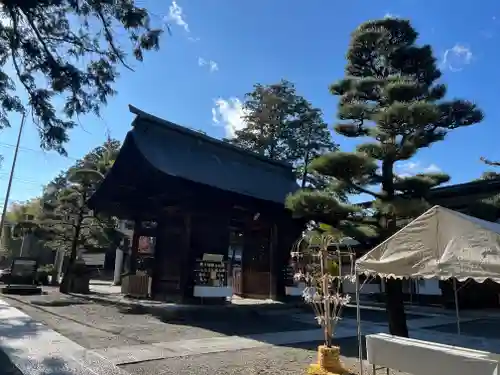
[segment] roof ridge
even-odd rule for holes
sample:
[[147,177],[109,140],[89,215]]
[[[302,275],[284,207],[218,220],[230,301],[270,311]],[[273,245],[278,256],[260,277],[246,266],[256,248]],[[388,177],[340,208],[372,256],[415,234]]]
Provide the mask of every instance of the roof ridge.
[[142,117],[156,124],[166,126],[171,129],[188,135],[229,149],[244,155],[249,156],[267,163],[292,169],[292,165],[286,162],[274,160],[270,158],[242,148],[231,144],[222,140],[212,137],[204,133],[169,121],[143,111],[129,104],[129,111],[137,116],[134,120],[132,124],[134,127],[137,117]]

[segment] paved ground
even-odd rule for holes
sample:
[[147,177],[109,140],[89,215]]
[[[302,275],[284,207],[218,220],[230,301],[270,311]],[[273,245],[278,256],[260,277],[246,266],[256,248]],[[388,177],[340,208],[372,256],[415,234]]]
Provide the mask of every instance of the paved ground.
[[[481,337],[489,339],[500,339],[500,319],[480,319],[475,321],[465,322],[460,323],[461,334],[469,336]],[[457,333],[457,324],[448,324],[450,325],[445,325],[434,327],[434,330],[445,333]]]
[[238,316],[228,322],[226,314],[218,320],[212,316],[205,320],[201,315],[199,319],[187,321],[165,322],[163,316],[154,316],[135,310],[109,305],[104,305],[75,298],[49,295],[28,297],[12,296],[3,296],[2,298],[34,319],[43,323],[84,347],[92,349],[151,343],[218,337],[230,335],[243,336],[260,333],[299,330],[308,330],[316,327],[315,322],[311,319],[310,324],[294,321],[293,319],[259,316],[252,318],[246,316],[244,321],[238,320]]
[[[229,353],[228,352],[167,359],[119,366],[134,375],[151,375],[155,374],[162,375],[176,374],[181,375],[199,375],[212,374],[223,375],[277,375],[304,375],[309,364],[316,362],[317,349],[317,343],[299,344],[294,348],[276,346],[271,348],[247,349]],[[359,366],[357,358],[357,342],[355,338],[336,340],[343,350],[342,362],[355,374],[359,374]],[[371,369],[365,362],[365,375],[371,374]],[[406,375],[406,374],[390,370],[390,374]],[[386,374],[386,370],[378,370],[377,374]]]
[[[140,375],[167,374],[192,374],[196,375],[215,374],[304,374],[307,365],[315,361],[317,341],[321,336],[311,314],[294,311],[275,311],[264,314],[249,315],[207,314],[200,310],[200,315],[173,321],[170,316],[152,315],[138,308],[125,308],[61,295],[54,290],[46,296],[1,296],[7,303],[94,353],[104,356],[127,372]],[[343,361],[357,373],[357,341],[355,337],[355,309],[348,309],[339,330],[338,344],[342,347]],[[368,333],[384,331],[385,312],[373,310],[362,312],[363,328]],[[448,318],[428,317],[409,315],[409,325],[413,330],[440,324],[444,327],[454,327]],[[9,368],[0,354],[0,369]],[[20,375],[13,370],[1,373]],[[289,337],[302,336],[295,341]]]

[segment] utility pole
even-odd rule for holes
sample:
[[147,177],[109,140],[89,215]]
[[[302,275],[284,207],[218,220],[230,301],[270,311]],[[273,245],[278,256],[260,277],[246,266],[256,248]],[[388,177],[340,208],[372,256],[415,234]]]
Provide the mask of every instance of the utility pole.
[[4,204],[0,221],[0,238],[4,237],[3,236],[3,228],[4,226],[6,213],[7,211],[11,188],[13,180],[15,169],[21,138],[24,125],[26,116],[27,115],[23,112],[20,126],[18,134],[17,141],[15,148],[13,160],[10,173],[6,194]]

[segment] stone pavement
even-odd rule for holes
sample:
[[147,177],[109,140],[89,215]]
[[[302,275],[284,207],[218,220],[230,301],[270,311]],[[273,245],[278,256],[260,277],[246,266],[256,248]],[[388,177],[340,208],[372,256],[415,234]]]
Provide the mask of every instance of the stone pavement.
[[0,300],[0,348],[14,365],[25,375],[97,375],[101,374],[112,375],[123,375],[128,374],[103,357],[80,346],[58,333],[37,322],[17,309]]
[[[227,374],[281,373],[294,374],[303,373],[305,362],[314,356],[314,343],[322,340],[322,332],[315,324],[312,313],[305,313],[301,309],[271,310],[262,315],[236,316],[229,320],[227,313],[218,318],[217,313],[205,317],[202,309],[199,314],[180,321],[172,320],[161,315],[112,304],[94,302],[70,296],[63,296],[55,292],[44,296],[3,296],[13,307],[2,302],[0,312],[0,347],[18,367],[37,375],[83,373],[89,368],[95,374],[123,370],[136,374],[148,375],[162,373],[195,374]],[[500,345],[499,340],[489,340],[479,337],[458,336],[445,330],[435,330],[431,327],[454,326],[454,316],[420,315],[408,314],[408,322],[412,337],[491,351]],[[345,317],[336,330],[336,339],[346,353],[344,359],[354,366],[357,362],[355,309],[346,309]],[[362,334],[388,332],[384,312],[376,309],[362,309]],[[252,368],[237,362],[236,357],[246,361],[252,352],[260,361],[252,359]],[[462,324],[474,324],[477,318],[464,318]],[[266,362],[273,370],[268,370],[262,367]],[[32,363],[43,363],[39,369]],[[201,368],[193,368],[195,362]],[[200,362],[203,357],[208,362]]]

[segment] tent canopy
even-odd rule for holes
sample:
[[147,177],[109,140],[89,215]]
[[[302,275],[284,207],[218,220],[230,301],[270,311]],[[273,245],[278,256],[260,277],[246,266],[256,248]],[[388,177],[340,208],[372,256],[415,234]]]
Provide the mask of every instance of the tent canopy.
[[441,279],[456,278],[461,281],[468,279],[473,279],[479,282],[489,279],[500,282],[500,224],[482,220],[439,206],[434,206],[382,243],[356,261],[357,272],[369,275],[378,275],[382,277],[403,278],[437,278]]

